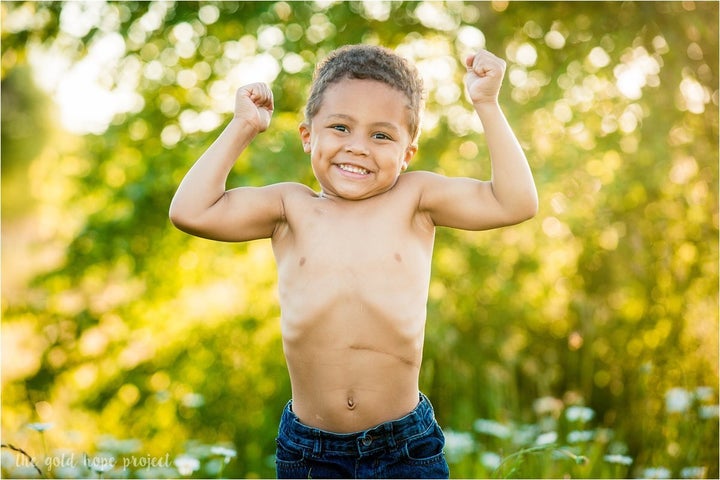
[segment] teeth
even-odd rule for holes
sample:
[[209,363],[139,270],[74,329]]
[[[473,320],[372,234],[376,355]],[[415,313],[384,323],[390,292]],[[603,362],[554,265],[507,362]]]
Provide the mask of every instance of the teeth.
[[341,169],[348,172],[365,175],[369,173],[369,171],[363,168],[352,165],[346,164],[340,164],[339,167]]

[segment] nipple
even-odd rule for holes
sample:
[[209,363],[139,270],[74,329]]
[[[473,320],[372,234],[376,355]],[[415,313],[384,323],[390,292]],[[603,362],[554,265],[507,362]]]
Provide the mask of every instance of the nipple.
[[353,397],[349,396],[347,400],[347,406],[349,410],[353,410],[356,406],[356,404],[354,401]]

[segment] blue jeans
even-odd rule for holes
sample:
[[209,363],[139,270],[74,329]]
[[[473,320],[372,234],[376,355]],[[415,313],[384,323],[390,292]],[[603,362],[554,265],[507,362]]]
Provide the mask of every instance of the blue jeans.
[[387,422],[361,432],[345,434],[334,433],[303,425],[292,411],[290,402],[286,405],[281,418],[277,442],[276,465],[278,478],[449,478],[449,469],[443,453],[444,436],[435,418],[431,402],[421,393],[419,403],[413,411],[398,420]]

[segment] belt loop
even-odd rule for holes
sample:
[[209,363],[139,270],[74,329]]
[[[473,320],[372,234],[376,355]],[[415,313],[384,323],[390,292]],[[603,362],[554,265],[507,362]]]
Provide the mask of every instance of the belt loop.
[[395,435],[394,433],[393,422],[389,422],[387,425],[387,434],[389,447],[394,450],[397,446]]
[[317,458],[321,456],[322,450],[322,434],[319,430],[314,430],[314,436],[315,438],[313,444],[313,456]]

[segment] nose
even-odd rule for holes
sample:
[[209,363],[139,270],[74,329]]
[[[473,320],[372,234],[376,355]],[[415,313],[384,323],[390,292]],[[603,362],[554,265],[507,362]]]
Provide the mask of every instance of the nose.
[[345,147],[345,152],[355,155],[359,155],[368,156],[369,152],[366,144],[359,139],[354,138],[349,140]]

